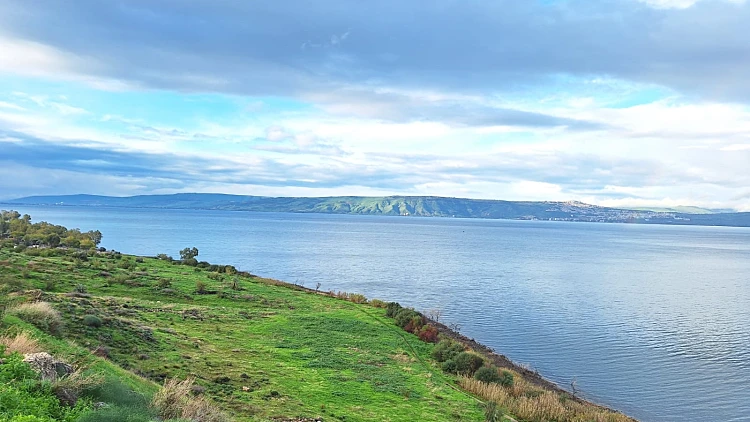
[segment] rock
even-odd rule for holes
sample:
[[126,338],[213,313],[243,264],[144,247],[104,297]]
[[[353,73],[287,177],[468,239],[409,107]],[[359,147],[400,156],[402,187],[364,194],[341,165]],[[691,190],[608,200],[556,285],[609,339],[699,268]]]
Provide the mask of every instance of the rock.
[[57,359],[45,352],[38,353],[26,354],[23,361],[27,363],[36,371],[40,373],[42,380],[53,382],[62,377],[71,374],[73,371],[73,367]]

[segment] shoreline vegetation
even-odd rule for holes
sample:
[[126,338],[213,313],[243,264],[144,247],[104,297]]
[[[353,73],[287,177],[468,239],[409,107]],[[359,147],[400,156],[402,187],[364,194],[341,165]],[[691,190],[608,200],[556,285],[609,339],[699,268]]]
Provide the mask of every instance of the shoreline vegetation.
[[[0,220],[0,310],[0,395],[18,397],[0,405],[0,420],[13,422],[98,421],[144,422],[153,420],[305,422],[318,421],[578,421],[608,422],[635,421],[627,416],[582,399],[440,322],[439,312],[423,312],[353,293],[326,291],[254,275],[231,266],[198,261],[198,248],[184,248],[177,260],[163,253],[154,257],[133,256],[98,248],[101,232],[82,232],[46,223],[32,223],[30,217],[4,211]],[[64,374],[39,377],[23,359],[48,352],[52,363],[70,369]],[[32,400],[45,406],[22,406]]]
[[592,205],[574,201],[559,202],[553,201],[512,201],[423,196],[351,197],[268,197],[199,193],[184,193],[167,195],[145,195],[125,197],[86,195],[36,196],[5,201],[12,205],[78,206],[123,208],[212,210],[303,213],[433,217],[582,222],[681,225],[723,226],[750,227],[750,212],[737,212],[725,209],[707,209],[695,207],[684,207],[649,209],[612,208]]

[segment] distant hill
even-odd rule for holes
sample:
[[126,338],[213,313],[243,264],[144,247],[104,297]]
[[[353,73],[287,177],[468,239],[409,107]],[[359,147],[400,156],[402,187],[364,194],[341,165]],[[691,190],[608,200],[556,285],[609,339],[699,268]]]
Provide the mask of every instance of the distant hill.
[[650,224],[673,224],[739,226],[750,226],[750,213],[698,213],[699,209],[663,211],[608,208],[576,202],[547,202],[487,200],[423,196],[355,197],[271,197],[194,193],[166,195],[145,195],[126,197],[118,197],[87,195],[35,196],[6,201],[7,204],[122,207],[139,208],[192,209],[274,212],[411,216],[566,221],[599,222],[620,222]]
[[737,211],[730,209],[713,209],[690,206],[677,206],[673,207],[622,207],[625,209],[641,211],[666,212],[674,213],[693,214],[707,214],[730,213],[734,213]]

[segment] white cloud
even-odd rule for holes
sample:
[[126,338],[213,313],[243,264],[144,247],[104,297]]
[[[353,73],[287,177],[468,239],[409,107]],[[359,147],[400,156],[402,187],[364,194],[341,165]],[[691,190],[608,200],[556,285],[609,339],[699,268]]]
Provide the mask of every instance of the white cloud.
[[22,111],[26,110],[25,108],[13,103],[2,101],[0,101],[0,108],[10,109],[13,110],[18,111]]
[[4,73],[27,77],[31,76],[55,80],[82,82],[94,88],[109,91],[119,91],[136,88],[134,84],[109,78],[95,77],[96,71],[103,66],[93,58],[68,53],[43,43],[5,36],[0,31],[0,74]]
[[[691,7],[700,2],[704,1],[706,0],[636,0],[649,6],[658,9],[686,9]],[[743,4],[747,0],[718,0],[730,3],[739,4]],[[716,2],[717,0],[711,0]]]

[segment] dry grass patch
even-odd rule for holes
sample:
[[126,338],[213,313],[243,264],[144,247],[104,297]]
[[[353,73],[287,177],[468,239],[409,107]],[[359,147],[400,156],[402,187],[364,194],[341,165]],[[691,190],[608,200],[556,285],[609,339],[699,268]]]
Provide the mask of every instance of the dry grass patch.
[[152,406],[157,412],[160,417],[165,420],[170,419],[184,419],[196,422],[225,422],[230,420],[209,401],[202,397],[193,397],[192,392],[194,384],[194,378],[191,377],[181,381],[175,378],[166,380],[162,389],[154,395],[152,402]]
[[0,345],[4,346],[6,354],[18,353],[22,355],[27,354],[40,352],[41,350],[38,341],[25,332],[20,332],[11,337],[12,336],[4,336],[0,337]]
[[529,384],[517,383],[512,388],[506,388],[496,384],[485,383],[472,378],[463,377],[458,380],[462,388],[486,400],[495,402],[510,413],[523,420],[538,422],[546,421],[569,422],[634,422],[634,420],[620,413],[606,410],[596,406],[571,400],[551,391],[543,391],[533,387]]
[[23,320],[30,323],[47,332],[54,335],[58,335],[62,333],[63,321],[59,312],[52,307],[48,302],[34,302],[32,303],[23,303],[7,309],[6,313],[10,315],[14,315]]

